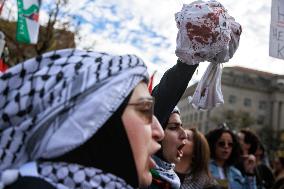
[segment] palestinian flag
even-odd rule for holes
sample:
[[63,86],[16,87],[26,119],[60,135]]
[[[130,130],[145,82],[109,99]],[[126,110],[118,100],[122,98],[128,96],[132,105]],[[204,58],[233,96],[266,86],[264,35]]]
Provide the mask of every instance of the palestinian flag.
[[17,29],[16,38],[18,42],[30,44],[36,44],[38,40],[39,27],[40,27],[38,22],[39,18],[39,16],[40,0],[17,0],[18,8],[18,16]]
[[148,89],[150,94],[151,94],[153,89],[154,77],[157,71],[154,71],[154,72],[150,78],[148,85]]

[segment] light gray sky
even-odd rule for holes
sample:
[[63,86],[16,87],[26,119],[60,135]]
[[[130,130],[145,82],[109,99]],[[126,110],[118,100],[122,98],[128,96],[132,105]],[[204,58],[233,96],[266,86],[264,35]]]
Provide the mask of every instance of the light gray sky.
[[[84,22],[80,31],[83,39],[76,42],[79,48],[90,46],[95,41],[92,50],[104,51],[121,54],[131,53],[136,54],[142,58],[148,66],[150,74],[157,70],[158,72],[155,82],[158,82],[163,73],[169,68],[174,65],[176,61],[175,50],[177,29],[173,14],[180,11],[183,3],[190,3],[194,0],[79,0],[70,0],[70,14],[77,16]],[[230,15],[234,17],[242,26],[243,32],[241,36],[240,45],[238,50],[233,58],[227,63],[222,64],[225,66],[240,66],[278,74],[284,74],[284,60],[269,57],[269,40],[271,1],[267,0],[219,0],[225,7]],[[44,10],[47,4],[54,3],[54,0],[44,0],[40,15],[40,22],[45,23],[47,16]],[[209,63],[200,63],[198,74],[194,74],[193,81],[200,79]]]

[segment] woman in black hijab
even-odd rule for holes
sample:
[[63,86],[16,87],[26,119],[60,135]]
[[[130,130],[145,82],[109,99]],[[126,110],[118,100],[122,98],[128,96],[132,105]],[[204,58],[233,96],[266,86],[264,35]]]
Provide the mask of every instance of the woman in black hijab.
[[0,77],[0,130],[1,134],[0,147],[1,156],[0,160],[1,184],[9,188],[39,188],[44,181],[46,187],[61,188],[127,188],[148,186],[153,178],[148,170],[156,165],[151,157],[160,147],[159,141],[163,138],[164,134],[159,122],[153,115],[153,108],[154,102],[147,89],[148,73],[142,60],[133,55],[115,56],[104,53],[67,49],[59,51],[47,53],[39,57],[27,61],[12,68]]

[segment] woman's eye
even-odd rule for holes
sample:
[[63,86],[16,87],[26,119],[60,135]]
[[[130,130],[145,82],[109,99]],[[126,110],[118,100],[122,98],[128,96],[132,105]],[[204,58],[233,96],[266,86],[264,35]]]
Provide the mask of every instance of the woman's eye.
[[147,111],[151,111],[152,107],[148,105],[145,105],[138,107],[138,110],[142,112],[142,111],[146,112]]
[[141,109],[137,110],[144,114],[147,114],[152,110],[148,109]]
[[177,130],[179,128],[176,126],[171,126],[167,128],[170,130]]
[[151,123],[152,122],[152,118],[153,114],[152,108],[151,106],[147,106],[145,107],[141,107],[137,108],[137,110],[141,115],[142,116],[147,120],[147,123]]

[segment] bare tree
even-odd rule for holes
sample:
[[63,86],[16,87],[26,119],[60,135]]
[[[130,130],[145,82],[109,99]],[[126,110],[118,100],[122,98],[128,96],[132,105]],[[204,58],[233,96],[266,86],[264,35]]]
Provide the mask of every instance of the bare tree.
[[[46,24],[40,27],[38,44],[34,45],[26,44],[21,44],[17,42],[15,38],[16,34],[16,22],[12,21],[9,17],[5,19],[0,19],[0,27],[3,32],[6,36],[6,42],[9,52],[9,60],[8,64],[11,66],[16,64],[29,58],[34,57],[43,53],[51,50],[55,50],[67,48],[75,48],[75,36],[79,36],[80,22],[75,20],[75,16],[69,15],[69,10],[65,8],[68,7],[69,0],[57,0],[51,4],[47,11],[48,16],[48,20]],[[71,27],[76,29],[74,31],[70,31]],[[12,10],[7,10],[10,12]]]

